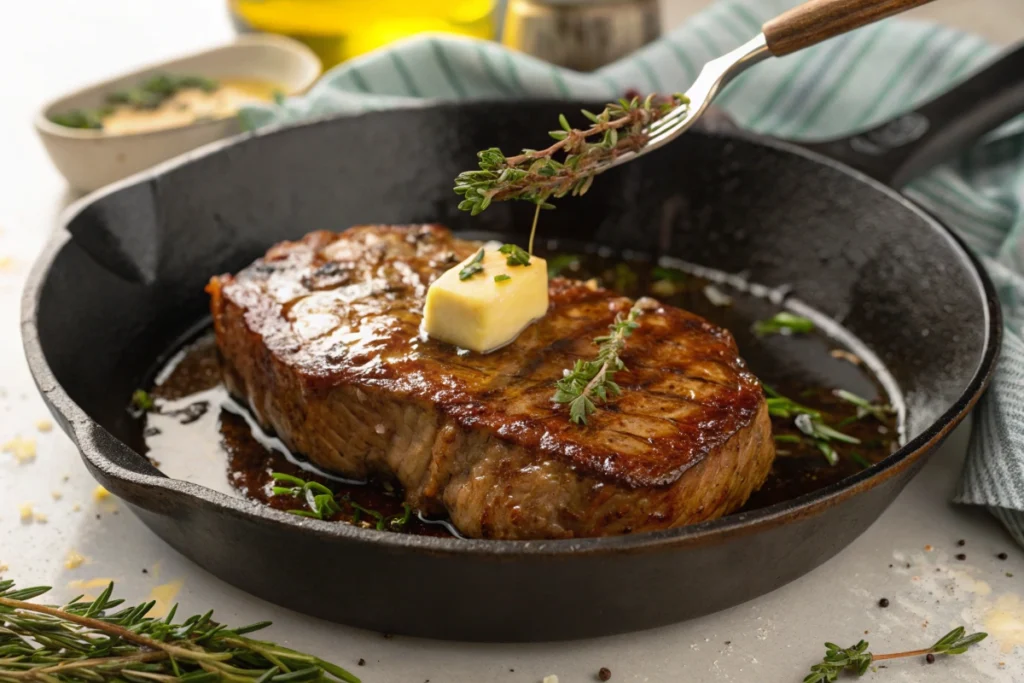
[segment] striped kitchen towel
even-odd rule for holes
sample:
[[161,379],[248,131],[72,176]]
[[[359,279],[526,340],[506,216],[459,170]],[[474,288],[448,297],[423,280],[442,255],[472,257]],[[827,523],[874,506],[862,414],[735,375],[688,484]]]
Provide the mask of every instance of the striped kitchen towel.
[[[423,36],[402,42],[331,69],[305,97],[291,99],[280,105],[246,109],[242,116],[250,128],[325,115],[416,105],[435,99],[557,97],[580,99],[616,99],[629,89],[664,92],[685,90],[696,76],[699,65],[730,50],[758,33],[763,21],[798,3],[794,0],[721,0],[670,34],[629,57],[591,74],[560,69],[492,43],[445,36]],[[982,257],[1002,296],[1006,325],[1003,355],[992,385],[976,412],[970,449],[956,501],[988,507],[1024,546],[1024,277],[1024,120],[1022,116],[982,138],[973,148],[910,184],[907,194],[947,222]],[[988,61],[998,50],[977,37],[940,26],[895,19],[863,29],[785,58],[769,60],[738,79],[716,101],[742,126],[759,133],[791,139],[831,137],[874,125],[940,92]]]

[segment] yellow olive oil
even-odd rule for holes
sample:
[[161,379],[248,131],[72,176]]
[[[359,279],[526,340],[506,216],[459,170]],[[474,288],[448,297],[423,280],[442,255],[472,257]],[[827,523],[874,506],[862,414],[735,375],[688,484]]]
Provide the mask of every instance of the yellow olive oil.
[[302,41],[317,53],[326,68],[402,38],[424,32],[445,32],[487,39],[494,38],[494,0],[228,0],[234,20],[242,27],[251,30],[284,34]]

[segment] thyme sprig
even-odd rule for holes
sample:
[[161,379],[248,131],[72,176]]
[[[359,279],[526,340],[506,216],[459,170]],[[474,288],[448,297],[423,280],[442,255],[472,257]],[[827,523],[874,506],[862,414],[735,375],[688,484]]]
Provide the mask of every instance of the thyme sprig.
[[[547,199],[586,194],[596,175],[610,168],[610,162],[625,153],[638,151],[650,141],[647,127],[678,107],[688,108],[689,100],[684,94],[677,93],[661,102],[655,95],[609,104],[598,114],[585,110],[581,112],[593,125],[583,130],[572,128],[564,114],[559,115],[560,129],[548,132],[557,142],[542,150],[524,149],[520,155],[506,156],[499,148],[491,148],[478,152],[479,170],[461,172],[455,180],[455,193],[464,196],[458,207],[476,216],[493,202],[513,199],[531,202],[543,208],[552,208]],[[558,154],[564,154],[563,162],[553,158]]]
[[475,274],[483,272],[484,268],[482,264],[484,256],[484,249],[482,246],[472,258],[459,272],[458,276],[461,282],[467,280]]
[[94,601],[84,601],[80,595],[61,607],[28,602],[50,591],[49,586],[17,589],[12,580],[0,581],[0,683],[212,683],[221,681],[233,683],[309,683],[325,681],[360,682],[358,678],[339,666],[271,642],[251,639],[246,635],[271,625],[268,621],[233,629],[213,620],[213,611],[175,623],[176,604],[162,620],[147,616],[156,603],[152,601],[131,607],[122,607],[124,600],[113,598],[113,582]]
[[588,417],[596,411],[598,402],[605,403],[611,397],[618,396],[622,390],[613,379],[616,372],[627,369],[620,356],[626,344],[626,340],[639,326],[638,319],[647,306],[641,300],[634,304],[626,316],[618,315],[614,323],[609,326],[609,334],[593,339],[599,348],[597,356],[589,361],[578,359],[571,370],[563,369],[563,377],[556,382],[556,390],[552,398],[555,403],[568,404],[571,422],[586,425]]
[[833,643],[825,643],[826,653],[822,661],[812,666],[808,675],[803,679],[803,683],[834,683],[844,671],[860,676],[867,672],[872,663],[884,660],[919,656],[956,655],[964,653],[973,645],[985,639],[988,635],[982,632],[966,635],[966,630],[961,626],[948,633],[929,648],[903,652],[875,655],[867,650],[869,643],[863,640],[848,648],[843,648]]
[[271,476],[275,482],[290,486],[273,486],[272,491],[275,496],[290,496],[301,499],[306,503],[306,508],[291,509],[286,512],[300,516],[318,519],[330,519],[342,513],[345,505],[351,510],[354,524],[360,524],[364,515],[371,520],[371,525],[378,530],[400,531],[405,528],[411,519],[412,511],[411,506],[403,502],[403,513],[388,516],[352,501],[347,495],[339,499],[331,489],[316,481],[307,481],[293,475],[272,471]]

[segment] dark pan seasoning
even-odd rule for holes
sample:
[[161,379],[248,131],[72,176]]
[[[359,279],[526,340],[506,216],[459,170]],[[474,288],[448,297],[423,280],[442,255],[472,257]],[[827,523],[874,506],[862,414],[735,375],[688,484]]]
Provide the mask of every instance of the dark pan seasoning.
[[[753,510],[801,496],[844,479],[881,460],[900,447],[901,404],[891,382],[884,382],[885,369],[850,334],[829,320],[816,320],[815,330],[806,334],[755,334],[755,325],[783,310],[781,293],[746,285],[740,280],[680,263],[658,266],[639,256],[626,254],[620,259],[594,247],[568,251],[551,242],[539,254],[547,258],[552,274],[583,280],[595,279],[602,285],[631,297],[647,295],[701,316],[731,331],[746,362],[763,384],[780,394],[821,413],[822,421],[861,441],[857,444],[834,443],[839,462],[831,466],[811,440],[804,437],[791,418],[771,418],[778,453],[767,481],[740,511]],[[221,383],[217,347],[208,329],[178,352],[156,375],[151,392],[158,406],[140,421],[150,459],[169,476],[187,479],[224,492],[245,496],[280,510],[305,509],[304,500],[288,495],[273,495],[273,471],[326,485],[340,502],[341,512],[329,518],[371,528],[431,536],[459,535],[446,520],[404,515],[402,492],[387,482],[354,482],[320,470],[288,451],[281,442],[260,428],[243,406],[230,397]],[[857,407],[834,393],[841,388],[876,404],[891,404],[897,408],[892,414],[859,416]]]

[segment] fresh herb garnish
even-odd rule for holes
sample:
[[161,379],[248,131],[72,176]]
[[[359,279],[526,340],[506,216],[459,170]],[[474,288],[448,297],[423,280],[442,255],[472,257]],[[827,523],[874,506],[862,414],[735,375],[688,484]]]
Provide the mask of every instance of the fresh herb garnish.
[[459,278],[461,281],[465,281],[474,275],[483,271],[482,261],[484,256],[484,249],[480,248],[478,252],[474,256],[459,272]]
[[343,505],[348,507],[352,512],[354,524],[359,524],[364,515],[372,519],[373,526],[378,530],[401,531],[411,518],[411,507],[403,502],[403,514],[389,517],[377,511],[365,507],[353,501],[347,496],[338,499],[333,491],[319,482],[307,481],[293,475],[272,471],[271,476],[276,483],[285,484],[289,486],[273,486],[272,491],[275,496],[289,496],[303,499],[307,508],[286,510],[291,514],[323,520],[331,518],[343,512]]
[[879,404],[873,403],[851,392],[840,389],[834,391],[834,394],[841,399],[856,406],[856,416],[848,421],[847,423],[864,418],[869,415],[873,417],[880,422],[885,422],[887,417],[895,413],[894,409],[889,404]]
[[911,651],[877,655],[867,651],[869,644],[863,640],[848,648],[842,648],[833,643],[825,643],[826,653],[822,661],[812,666],[809,674],[803,679],[803,683],[834,683],[844,671],[860,676],[867,672],[872,663],[892,659],[921,656],[930,657],[932,662],[935,655],[956,655],[964,653],[973,645],[987,638],[987,633],[976,633],[965,636],[965,629],[961,626],[950,632],[929,648]]
[[552,399],[556,403],[569,405],[570,420],[576,424],[586,424],[588,416],[597,410],[597,402],[603,402],[621,393],[621,389],[613,380],[614,374],[626,368],[619,355],[626,345],[626,340],[640,324],[636,321],[644,310],[638,302],[633,306],[625,317],[620,314],[609,328],[609,334],[592,340],[600,347],[597,356],[592,361],[577,360],[571,370],[564,370],[562,379],[556,381],[556,390]]
[[141,413],[147,412],[153,409],[155,404],[151,395],[143,389],[137,389],[132,393],[131,402],[132,408]]
[[506,262],[508,266],[530,266],[530,253],[515,244],[504,244],[499,248],[499,252],[507,256]]
[[[455,192],[464,197],[458,207],[475,215],[486,209],[492,202],[513,199],[528,201],[539,206],[550,206],[547,201],[551,197],[560,198],[570,193],[575,196],[585,194],[596,175],[610,168],[610,162],[624,153],[637,151],[647,144],[649,137],[646,128],[676,108],[688,106],[689,100],[684,94],[676,94],[663,101],[656,101],[655,95],[610,104],[598,115],[583,109],[583,114],[593,125],[583,130],[572,128],[564,115],[559,116],[560,129],[548,133],[557,142],[542,150],[524,149],[521,154],[508,157],[497,147],[478,152],[479,169],[460,173],[455,182]],[[558,153],[566,157],[560,162],[552,158]]]
[[209,93],[217,90],[219,86],[217,81],[201,76],[191,75],[156,74],[133,88],[113,92],[106,96],[104,106],[91,109],[78,109],[50,116],[52,122],[66,127],[82,129],[103,129],[102,119],[114,112],[115,106],[122,105],[137,109],[150,110],[157,108],[180,91],[188,89],[198,89]]
[[551,278],[558,276],[566,270],[577,270],[580,265],[581,256],[572,254],[561,254],[553,257],[548,260],[548,276]]
[[499,274],[494,276],[494,282],[502,282],[510,280],[511,276],[504,274]]
[[783,311],[769,319],[756,322],[754,326],[754,332],[760,336],[777,333],[788,334],[802,334],[811,332],[816,328],[812,320]]
[[16,588],[12,580],[0,581],[0,681],[43,683],[164,682],[215,683],[220,681],[262,683],[319,683],[333,681],[359,683],[360,679],[339,666],[271,642],[251,639],[246,635],[267,627],[271,622],[261,622],[233,629],[213,620],[213,611],[175,623],[176,604],[165,618],[146,617],[156,604],[152,601],[132,607],[120,607],[125,600],[113,598],[113,582],[94,601],[84,601],[80,595],[61,607],[28,602],[50,591],[49,587]]
[[[859,439],[845,434],[825,424],[820,411],[798,403],[782,395],[767,385],[762,385],[767,396],[766,401],[770,416],[785,419],[793,418],[795,426],[808,437],[832,466],[837,465],[840,456],[830,442],[835,441],[854,444],[860,444]],[[794,435],[775,435],[775,441],[796,443],[801,441],[801,437]]]
[[820,417],[816,418],[807,413],[801,413],[794,418],[794,423],[798,429],[812,439],[815,445],[824,456],[830,465],[837,465],[839,458],[838,454],[830,442],[834,440],[851,444],[861,444],[860,440],[856,438],[842,433],[830,427],[822,422]]

